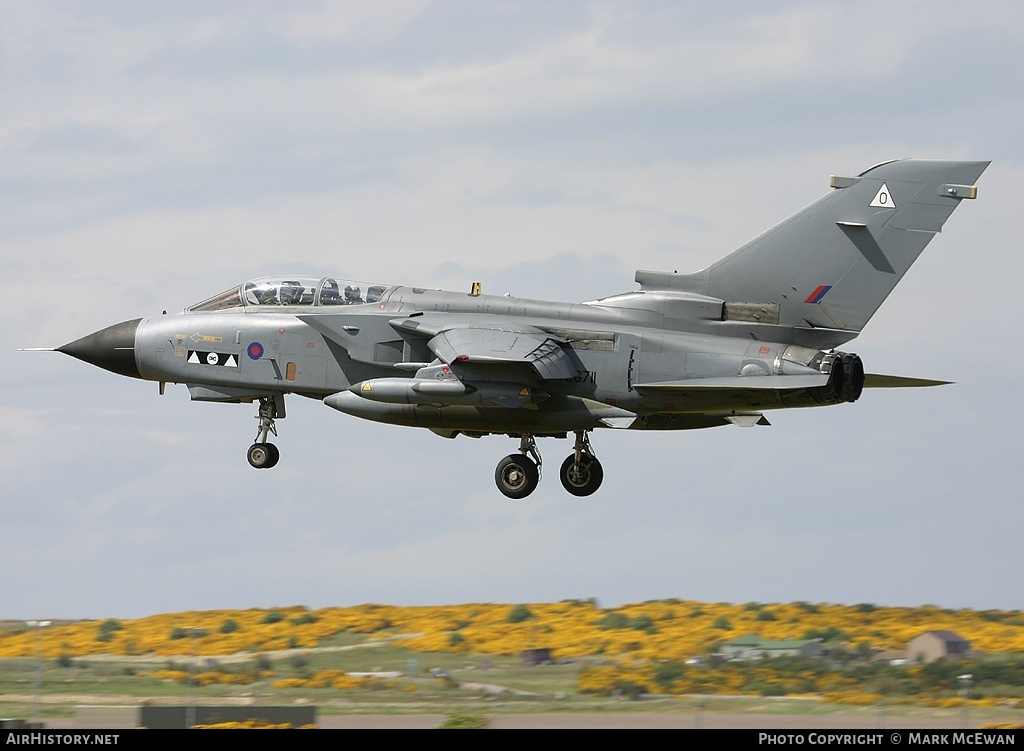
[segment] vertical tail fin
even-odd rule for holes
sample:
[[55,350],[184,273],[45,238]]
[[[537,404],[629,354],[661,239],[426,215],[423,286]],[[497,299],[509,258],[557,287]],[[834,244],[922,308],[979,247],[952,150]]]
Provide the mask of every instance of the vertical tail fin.
[[963,198],[976,198],[975,182],[988,165],[988,161],[942,161],[907,159],[880,164],[855,177],[832,177],[834,191],[702,271],[684,275],[639,271],[636,278],[643,288],[695,292],[735,303],[767,304],[778,311],[781,326],[822,327],[859,333]]

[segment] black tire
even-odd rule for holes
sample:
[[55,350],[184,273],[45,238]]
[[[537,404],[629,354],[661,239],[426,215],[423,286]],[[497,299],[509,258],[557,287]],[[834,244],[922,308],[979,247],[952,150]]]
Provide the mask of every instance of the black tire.
[[583,457],[582,467],[578,471],[574,471],[575,463],[575,455],[570,455],[562,464],[559,475],[563,487],[570,493],[577,496],[588,496],[597,491],[603,480],[603,467],[595,457]]
[[274,466],[279,458],[279,453],[273,444],[255,443],[248,448],[247,457],[248,461],[252,467],[259,469],[268,468]]
[[539,473],[536,463],[526,455],[520,454],[513,454],[506,457],[499,462],[495,471],[495,481],[498,488],[505,496],[514,499],[524,498],[532,493],[537,487],[539,480]]

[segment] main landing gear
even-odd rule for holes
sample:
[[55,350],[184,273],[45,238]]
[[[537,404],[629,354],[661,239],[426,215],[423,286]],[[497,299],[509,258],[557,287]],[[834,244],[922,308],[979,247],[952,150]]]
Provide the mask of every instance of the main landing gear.
[[594,493],[600,486],[603,480],[603,467],[593,454],[586,431],[577,431],[574,452],[561,465],[559,477],[564,488],[570,493],[577,496],[586,496]]
[[277,464],[281,454],[275,444],[267,442],[268,433],[278,436],[275,421],[279,416],[284,418],[283,400],[282,396],[279,410],[278,396],[261,397],[258,417],[260,422],[254,444],[247,450],[247,459],[251,466],[258,469],[271,468]]
[[520,453],[507,456],[500,461],[495,471],[495,481],[499,490],[509,498],[518,499],[524,498],[534,491],[540,479],[540,469],[542,461],[533,436],[524,434],[520,436]]
[[[525,498],[535,490],[540,480],[542,460],[537,449],[534,436],[525,434],[520,436],[520,453],[507,456],[500,461],[495,471],[495,481],[498,488],[505,496],[515,499]],[[591,450],[587,431],[577,431],[574,452],[562,464],[559,474],[563,487],[574,496],[586,496],[596,492],[603,480],[603,468]]]

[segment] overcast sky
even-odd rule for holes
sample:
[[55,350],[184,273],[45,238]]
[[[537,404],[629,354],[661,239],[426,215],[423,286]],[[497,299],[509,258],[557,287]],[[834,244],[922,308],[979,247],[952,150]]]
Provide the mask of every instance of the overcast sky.
[[[705,3],[689,2],[44,2],[0,4],[0,258],[7,283],[0,341],[1,618],[130,617],[177,610],[308,605],[524,602],[596,597],[603,606],[667,597],[734,602],[814,601],[1018,609],[1024,579],[1021,432],[1021,190],[1024,179],[1024,6],[1016,2]],[[571,444],[542,439],[547,476],[530,499],[510,502],[493,487],[494,465],[518,443],[503,437],[446,441],[426,431],[380,425],[337,413],[317,401],[291,398],[280,431],[281,463],[273,471],[252,471],[244,456],[256,430],[254,406],[190,403],[186,389],[123,378],[56,353],[16,353],[16,347],[60,345],[115,322],[180,309],[254,276],[304,272],[462,291],[480,279],[485,292],[575,302],[635,288],[634,269],[698,270],[827,192],[829,174],[856,174],[883,160],[910,157],[992,160],[974,202],[964,202],[849,351],[860,353],[869,371],[957,381],[944,388],[866,392],[857,404],[770,413],[773,426],[667,433],[597,431],[591,438],[606,475],[599,493],[583,500],[563,492],[555,471]]]

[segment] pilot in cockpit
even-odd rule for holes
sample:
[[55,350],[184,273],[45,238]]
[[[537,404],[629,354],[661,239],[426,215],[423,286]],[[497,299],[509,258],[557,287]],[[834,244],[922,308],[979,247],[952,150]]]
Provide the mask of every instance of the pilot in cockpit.
[[344,291],[346,304],[353,304],[362,303],[360,287],[356,287],[346,286]]
[[278,304],[276,286],[264,283],[257,287],[254,287],[248,290],[248,295],[255,299],[256,303],[260,305],[274,305]]
[[286,281],[281,283],[278,294],[279,300],[281,305],[292,305],[299,304],[302,298],[303,288],[302,284],[299,282]]

